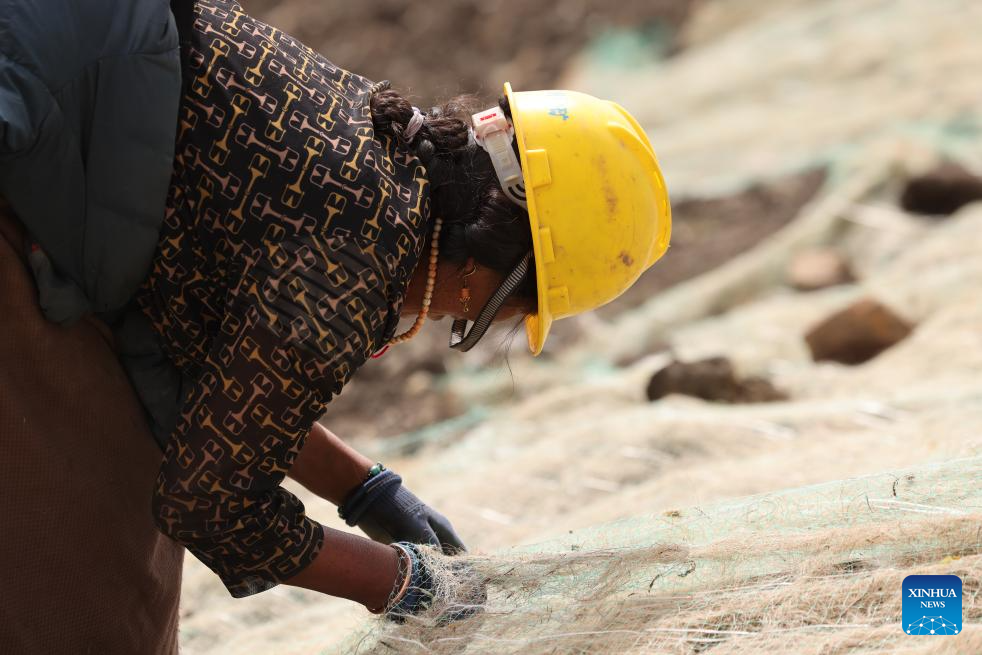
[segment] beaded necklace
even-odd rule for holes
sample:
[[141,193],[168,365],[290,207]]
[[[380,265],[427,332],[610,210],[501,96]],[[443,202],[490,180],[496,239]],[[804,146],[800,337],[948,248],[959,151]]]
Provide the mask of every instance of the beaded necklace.
[[431,242],[428,273],[421,308],[414,323],[407,331],[395,336],[388,342],[388,346],[402,343],[411,339],[418,333],[424,324],[429,311],[436,280],[439,245],[439,237],[442,225],[442,218],[436,217]]

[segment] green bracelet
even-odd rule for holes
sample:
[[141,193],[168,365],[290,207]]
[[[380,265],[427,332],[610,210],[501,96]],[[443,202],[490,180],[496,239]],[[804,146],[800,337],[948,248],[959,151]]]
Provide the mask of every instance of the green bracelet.
[[366,482],[379,474],[383,471],[386,470],[384,465],[380,462],[376,462],[369,470],[364,482]]

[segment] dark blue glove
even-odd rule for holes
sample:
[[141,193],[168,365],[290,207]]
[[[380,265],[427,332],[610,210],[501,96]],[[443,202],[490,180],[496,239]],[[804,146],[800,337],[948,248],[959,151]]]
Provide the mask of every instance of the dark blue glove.
[[[415,544],[404,542],[393,544],[406,554],[409,560],[409,578],[403,595],[395,600],[385,613],[386,618],[397,623],[403,623],[408,616],[415,616],[427,610],[433,604],[436,591],[434,578]],[[482,611],[487,598],[485,585],[476,578],[471,568],[465,563],[457,562],[447,573],[458,578],[457,593],[463,596],[441,604],[439,615],[436,619],[436,624],[440,626],[466,619]]]
[[440,548],[447,556],[462,552],[467,549],[448,520],[442,515],[429,507],[410,491],[402,486],[402,478],[390,470],[382,470],[351,492],[338,509],[339,516],[350,526],[358,526],[372,539],[382,543],[405,542],[430,545]]

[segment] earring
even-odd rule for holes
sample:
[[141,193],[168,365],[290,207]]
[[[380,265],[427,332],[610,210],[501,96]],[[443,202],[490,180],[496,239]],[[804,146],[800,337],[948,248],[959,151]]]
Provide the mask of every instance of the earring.
[[470,312],[469,302],[471,297],[467,279],[467,277],[473,274],[476,270],[476,264],[474,264],[469,272],[465,273],[463,276],[463,280],[462,287],[460,292],[459,301],[462,307],[462,310],[465,315]]

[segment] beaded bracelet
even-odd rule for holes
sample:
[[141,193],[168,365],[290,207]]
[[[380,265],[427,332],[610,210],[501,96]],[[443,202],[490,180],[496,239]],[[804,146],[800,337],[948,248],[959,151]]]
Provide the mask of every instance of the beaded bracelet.
[[376,462],[369,470],[363,483],[366,482],[379,474],[387,468],[380,462]]

